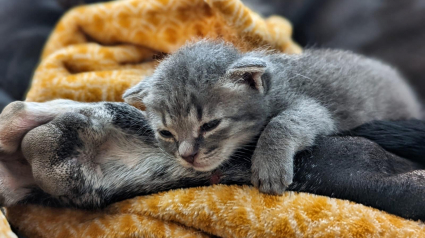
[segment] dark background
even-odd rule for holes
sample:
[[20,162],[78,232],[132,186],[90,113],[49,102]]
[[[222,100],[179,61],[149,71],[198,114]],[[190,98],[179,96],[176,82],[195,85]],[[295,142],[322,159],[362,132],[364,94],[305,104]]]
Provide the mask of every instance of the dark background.
[[[304,47],[321,47],[347,49],[383,60],[398,68],[406,77],[424,101],[425,97],[425,0],[244,0],[245,4],[265,16],[277,14],[287,17],[294,24],[294,39]],[[95,0],[0,0],[0,109],[13,100],[23,100],[33,71],[37,64],[44,43],[55,24],[63,13],[72,6],[85,3],[100,2]]]

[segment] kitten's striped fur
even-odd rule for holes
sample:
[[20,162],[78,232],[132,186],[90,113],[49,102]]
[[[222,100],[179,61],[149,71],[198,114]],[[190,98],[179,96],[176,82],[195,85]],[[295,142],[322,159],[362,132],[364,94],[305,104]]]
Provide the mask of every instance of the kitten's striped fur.
[[[350,129],[373,120],[394,120],[420,117],[421,110],[414,94],[397,71],[378,61],[370,59],[349,52],[334,50],[306,50],[302,55],[289,55],[259,51],[242,53],[230,44],[221,42],[204,40],[184,47],[163,61],[157,68],[154,74],[125,93],[124,97],[128,103],[138,103],[142,102],[146,105],[147,117],[154,131],[161,148],[173,156],[183,165],[201,171],[210,171],[222,164],[235,150],[262,133],[252,159],[252,183],[263,192],[277,194],[281,194],[293,180],[293,157],[295,153],[313,144],[316,137]],[[221,123],[215,128],[207,132],[202,130],[204,124],[218,119]]]

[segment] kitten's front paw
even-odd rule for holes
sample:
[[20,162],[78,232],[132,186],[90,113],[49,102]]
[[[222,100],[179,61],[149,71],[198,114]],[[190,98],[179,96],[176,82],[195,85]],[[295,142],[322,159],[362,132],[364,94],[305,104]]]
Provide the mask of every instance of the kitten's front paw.
[[275,163],[268,163],[265,161],[253,160],[252,169],[251,167],[252,172],[251,183],[263,193],[271,194],[275,195],[279,195],[283,194],[288,186],[292,183],[293,177],[293,164],[291,163],[283,165],[279,165]]

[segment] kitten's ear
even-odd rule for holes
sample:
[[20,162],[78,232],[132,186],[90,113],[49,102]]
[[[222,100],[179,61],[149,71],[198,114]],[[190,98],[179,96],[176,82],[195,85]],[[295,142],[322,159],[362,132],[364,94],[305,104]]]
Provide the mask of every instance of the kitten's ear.
[[149,93],[149,89],[150,87],[148,81],[147,83],[147,79],[143,80],[134,86],[125,91],[125,92],[122,97],[126,103],[127,103],[136,107],[140,108],[144,108],[143,104],[143,100]]
[[247,56],[240,59],[231,65],[228,69],[226,73],[226,77],[232,80],[237,83],[244,83],[248,85],[252,88],[257,89],[260,93],[264,93],[265,90],[265,86],[262,79],[262,76],[266,70],[268,64],[263,60],[259,58]]

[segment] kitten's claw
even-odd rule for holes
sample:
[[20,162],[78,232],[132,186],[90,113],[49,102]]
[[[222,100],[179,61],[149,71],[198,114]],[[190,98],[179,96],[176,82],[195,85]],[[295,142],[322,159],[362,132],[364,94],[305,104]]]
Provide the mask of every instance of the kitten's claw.
[[276,195],[280,195],[284,193],[288,186],[292,183],[293,177],[293,165],[277,166],[272,163],[264,163],[266,162],[258,163],[262,161],[253,160],[252,171],[251,183],[263,193]]

